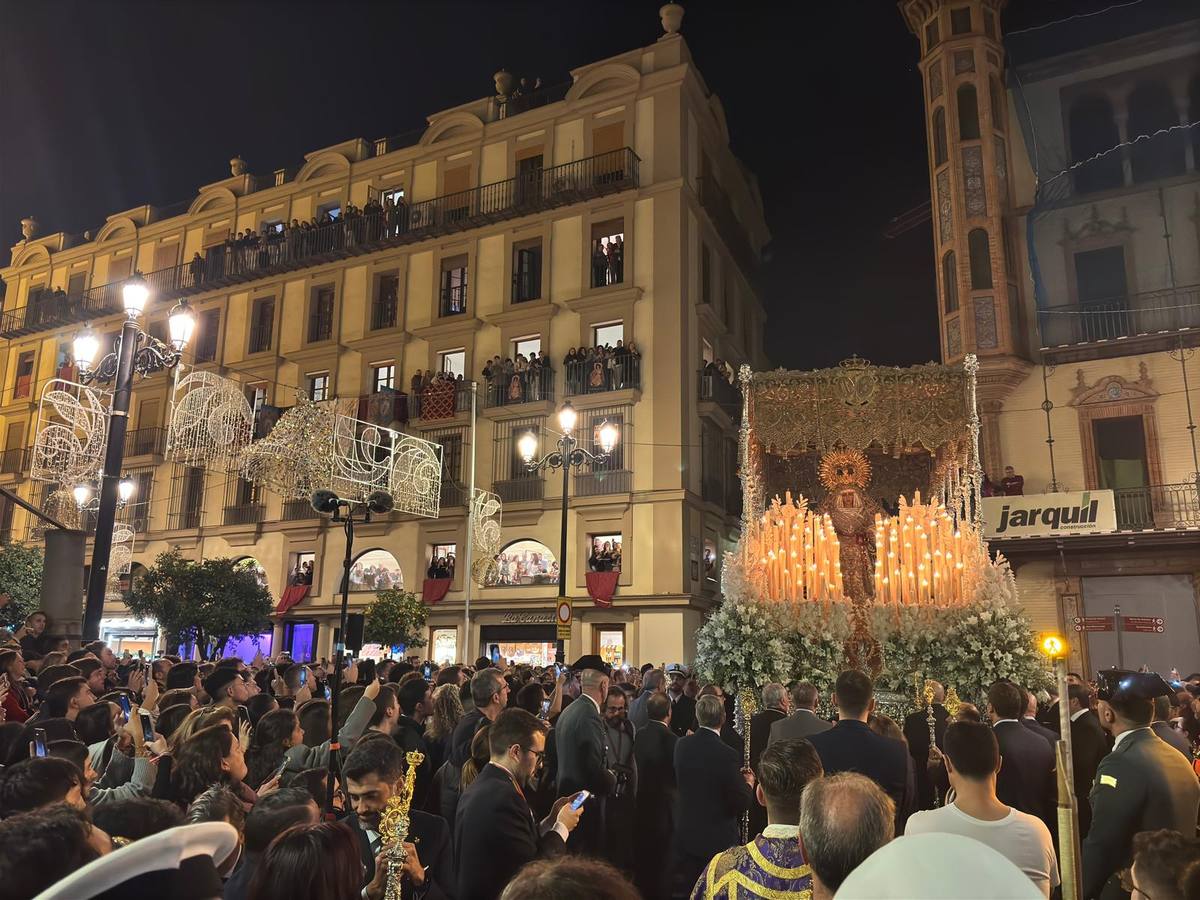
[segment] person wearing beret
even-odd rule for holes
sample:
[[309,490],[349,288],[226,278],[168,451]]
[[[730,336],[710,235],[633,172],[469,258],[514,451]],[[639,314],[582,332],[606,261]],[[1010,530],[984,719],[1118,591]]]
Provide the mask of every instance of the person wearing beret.
[[559,796],[572,795],[581,790],[588,790],[592,796],[585,803],[585,814],[568,841],[568,850],[604,857],[604,800],[615,788],[615,775],[607,767],[607,734],[602,710],[609,688],[609,668],[598,655],[590,654],[580,658],[571,668],[579,674],[581,696],[562,711],[555,724],[555,729]]
[[1200,803],[1200,782],[1182,755],[1152,732],[1153,698],[1171,694],[1171,689],[1157,674],[1115,670],[1101,672],[1097,711],[1102,726],[1115,737],[1113,749],[1099,764],[1090,795],[1092,814],[1091,828],[1082,845],[1082,897],[1112,900],[1126,896],[1117,873],[1131,865],[1133,837],[1139,832],[1168,829],[1186,834],[1194,834]]

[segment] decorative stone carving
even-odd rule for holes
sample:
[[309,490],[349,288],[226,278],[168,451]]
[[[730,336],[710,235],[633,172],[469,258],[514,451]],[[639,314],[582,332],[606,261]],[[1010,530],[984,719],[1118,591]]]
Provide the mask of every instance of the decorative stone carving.
[[32,216],[20,219],[23,237],[26,241],[31,240],[36,237],[38,228],[38,221]]
[[972,50],[963,50],[954,52],[953,59],[954,71],[955,75],[966,73],[974,72],[975,68],[974,55]]
[[684,9],[682,5],[677,3],[667,3],[660,8],[659,13],[662,26],[666,34],[671,35],[678,33],[680,29],[684,13]]
[[499,96],[507,98],[511,94],[513,87],[513,75],[503,68],[494,73],[493,77],[496,93]]
[[1072,228],[1068,220],[1064,218],[1063,223],[1063,237],[1059,244],[1067,244],[1076,242],[1083,239],[1097,237],[1109,237],[1121,234],[1131,233],[1135,230],[1129,221],[1127,208],[1122,205],[1119,219],[1115,220],[1102,218],[1097,205],[1093,205],[1087,219],[1076,228]]
[[940,241],[944,244],[950,240],[952,235],[952,217],[949,178],[949,169],[942,169],[936,177],[938,216]]
[[1139,377],[1135,382],[1118,375],[1109,375],[1101,377],[1091,385],[1087,384],[1084,369],[1078,369],[1076,383],[1072,388],[1071,406],[1082,406],[1098,403],[1155,401],[1159,395],[1154,389],[1152,380],[1149,375],[1147,363],[1143,359],[1139,364]]
[[995,169],[1002,203],[1007,204],[1008,198],[1008,170],[1005,143],[1002,137],[994,137]]
[[987,296],[985,297],[977,297],[973,300],[976,347],[981,350],[992,349],[998,347],[998,338],[996,324],[995,307],[993,297]]
[[241,176],[247,173],[247,162],[238,155],[230,160],[231,176]]
[[946,327],[947,358],[952,359],[961,355],[962,351],[961,328],[959,319],[955,318],[947,322]]
[[965,207],[968,217],[986,216],[987,212],[986,194],[983,174],[984,170],[982,154],[982,148],[976,144],[962,148],[962,161],[965,189]]
[[930,96],[930,101],[935,100],[941,96],[943,92],[943,79],[941,58],[939,57],[928,67],[928,76]]

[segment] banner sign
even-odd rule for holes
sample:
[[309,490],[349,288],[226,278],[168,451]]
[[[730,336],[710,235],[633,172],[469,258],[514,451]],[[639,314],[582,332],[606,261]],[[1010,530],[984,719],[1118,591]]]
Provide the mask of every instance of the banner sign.
[[1160,617],[1138,616],[1123,616],[1122,621],[1122,630],[1127,632],[1144,633],[1156,633],[1160,634],[1164,632],[1164,619]]
[[1114,616],[1089,616],[1087,617],[1074,617],[1074,630],[1078,632],[1088,631],[1109,632],[1114,630]]
[[1020,537],[1037,537],[1114,532],[1117,528],[1113,490],[1093,490],[1089,491],[1017,496],[988,497],[982,499],[985,537],[990,539]]

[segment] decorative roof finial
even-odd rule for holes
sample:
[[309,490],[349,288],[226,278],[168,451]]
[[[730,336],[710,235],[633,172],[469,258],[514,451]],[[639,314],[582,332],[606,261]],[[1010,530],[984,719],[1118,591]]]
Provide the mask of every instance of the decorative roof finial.
[[659,13],[662,26],[667,35],[673,35],[679,32],[684,13],[684,9],[682,5],[678,3],[671,2],[665,4],[660,8]]
[[245,174],[247,170],[247,164],[245,160],[240,157],[240,155],[235,155],[230,161],[231,174],[234,176],[241,176]]
[[496,93],[498,96],[507,97],[511,94],[513,86],[513,76],[506,69],[502,68],[493,74]]
[[22,230],[22,234],[25,241],[28,241],[36,237],[38,229],[38,222],[33,216],[21,218],[20,222]]

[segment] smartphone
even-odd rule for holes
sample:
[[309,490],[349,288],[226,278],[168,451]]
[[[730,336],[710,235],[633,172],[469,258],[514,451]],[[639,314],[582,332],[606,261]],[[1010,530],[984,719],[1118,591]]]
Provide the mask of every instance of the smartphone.
[[579,810],[590,797],[591,795],[589,791],[584,790],[570,803],[572,810]]
[[551,703],[550,699],[546,699],[542,701],[540,714],[540,718],[545,719],[548,717],[548,713]]
[[47,734],[45,729],[41,728],[36,728],[34,732],[33,751],[33,755],[37,757],[45,757],[47,754]]
[[432,676],[433,672],[433,668],[432,663],[427,661],[423,664],[422,668],[423,678],[428,681]]
[[554,670],[555,678],[557,678],[561,675],[562,671],[562,665],[558,663],[554,663]]
[[327,701],[331,700],[332,696],[332,691],[329,685],[327,683],[324,688],[324,696]]
[[239,705],[237,711],[239,722],[250,726],[249,712],[245,706]]
[[139,710],[139,716],[142,728],[143,742],[150,742],[155,740],[155,735],[152,722],[149,713],[144,710]]
[[498,645],[492,645],[490,649],[490,658],[493,665],[498,666],[500,665],[501,659],[500,649]]
[[285,759],[278,768],[273,775],[272,778],[280,778],[286,770],[289,762]]
[[127,694],[122,693],[118,695],[117,701],[124,713],[127,721],[132,712],[130,701]]
[[299,683],[301,687],[305,686],[307,683],[308,675],[308,671],[307,667],[301,667],[299,677]]

